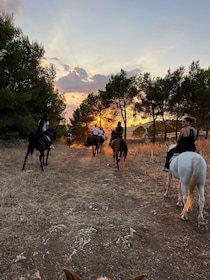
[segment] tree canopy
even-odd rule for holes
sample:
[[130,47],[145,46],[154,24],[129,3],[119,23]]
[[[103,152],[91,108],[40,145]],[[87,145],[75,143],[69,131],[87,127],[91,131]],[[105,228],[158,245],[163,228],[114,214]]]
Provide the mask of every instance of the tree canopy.
[[[202,128],[208,131],[210,118],[210,68],[206,69],[201,68],[198,61],[191,63],[187,71],[182,65],[173,72],[169,69],[164,78],[152,77],[150,73],[140,73],[136,76],[128,77],[127,73],[122,69],[119,74],[111,76],[104,90],[99,90],[98,93],[89,93],[87,97],[74,112],[70,120],[72,129],[83,137],[88,129],[89,124],[102,116],[107,122],[115,120],[117,118],[123,121],[125,130],[125,139],[128,117],[128,110],[133,109],[133,116],[140,114],[143,118],[148,117],[153,120],[153,142],[155,142],[156,128],[156,121],[162,119],[165,129],[165,139],[167,133],[169,120],[176,120],[176,131],[177,133],[178,122],[183,115],[193,115],[197,120],[197,125],[198,131]],[[0,103],[0,138],[15,137],[26,137],[30,131],[36,129],[37,122],[44,113],[48,114],[51,125],[57,126],[63,118],[63,113],[66,107],[64,93],[60,93],[54,86],[55,70],[53,66],[43,67],[44,52],[44,47],[36,42],[30,42],[29,38],[18,28],[14,27],[13,17],[4,13],[0,13]]]
[[26,137],[30,131],[36,129],[37,122],[44,112],[49,115],[50,123],[53,125],[57,125],[62,118],[62,114],[65,108],[65,100],[63,94],[54,89],[55,69],[51,66],[47,67],[43,67],[41,62],[44,57],[44,48],[36,42],[30,42],[28,37],[23,35],[23,32],[19,29],[14,27],[13,17],[4,13],[0,13],[0,34],[1,38],[0,45],[0,127],[0,138],[15,137]]
[[[185,115],[193,115],[197,120],[198,131],[201,127],[207,130],[210,117],[210,69],[201,69],[198,62],[192,62],[187,72],[182,65],[173,72],[169,69],[167,74],[163,78],[157,77],[152,78],[150,73],[141,73],[135,77],[128,78],[126,72],[122,69],[119,75],[112,75],[104,90],[99,90],[99,94],[94,97],[94,102],[92,103],[87,99],[82,102],[87,103],[89,107],[83,115],[83,107],[78,108],[77,115],[84,116],[86,120],[86,126],[88,126],[88,119],[91,115],[91,120],[103,109],[109,110],[110,118],[114,119],[119,116],[123,121],[125,128],[125,139],[126,137],[127,111],[134,107],[134,115],[139,114],[144,118],[149,117],[153,122],[153,132],[152,141],[155,142],[156,130],[156,120],[162,120],[165,128],[165,140],[170,126],[170,120],[176,120],[176,137],[180,118]],[[72,123],[78,122],[73,115]]]

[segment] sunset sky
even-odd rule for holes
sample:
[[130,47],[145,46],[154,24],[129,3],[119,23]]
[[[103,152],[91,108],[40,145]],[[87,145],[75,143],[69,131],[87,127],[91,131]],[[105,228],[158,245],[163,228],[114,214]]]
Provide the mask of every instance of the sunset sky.
[[45,62],[54,64],[57,73],[55,82],[60,91],[65,92],[67,104],[66,116],[67,120],[85,97],[91,92],[97,93],[99,89],[103,90],[111,74],[116,75],[123,69],[130,75],[135,75],[140,72],[150,72],[153,77],[159,76],[164,77],[169,69],[174,70],[183,65],[187,70],[191,63],[198,60],[202,68],[208,68],[210,64],[210,0],[95,0],[0,0],[0,10],[14,15],[14,25],[22,29],[24,35],[28,36],[31,42],[36,41],[45,48]]

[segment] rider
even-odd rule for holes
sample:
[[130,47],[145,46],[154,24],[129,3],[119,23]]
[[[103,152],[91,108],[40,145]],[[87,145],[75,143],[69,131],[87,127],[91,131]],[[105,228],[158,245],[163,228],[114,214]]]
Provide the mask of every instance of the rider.
[[48,139],[49,137],[49,141],[51,145],[50,144],[50,148],[54,148],[53,144],[52,146],[53,139],[52,135],[48,131],[49,122],[47,114],[44,114],[40,120],[38,122],[38,131],[39,133],[43,133]]
[[123,127],[121,126],[121,122],[119,121],[117,126],[116,128],[112,133],[111,140],[110,138],[109,146],[111,146],[112,139],[113,140],[117,138],[118,138],[122,139],[123,133]]
[[195,152],[196,151],[195,140],[195,130],[192,126],[192,125],[195,121],[195,118],[188,116],[186,117],[184,117],[182,121],[182,128],[180,131],[178,139],[177,144],[174,148],[167,152],[165,166],[162,171],[167,172],[169,171],[169,168],[170,160],[174,153],[180,153],[186,151],[191,151]]
[[105,140],[105,135],[104,131],[102,127],[100,127],[99,130],[99,137],[100,137],[104,138],[102,139]]
[[95,136],[99,136],[99,130],[96,124],[95,125],[92,130],[92,135]]

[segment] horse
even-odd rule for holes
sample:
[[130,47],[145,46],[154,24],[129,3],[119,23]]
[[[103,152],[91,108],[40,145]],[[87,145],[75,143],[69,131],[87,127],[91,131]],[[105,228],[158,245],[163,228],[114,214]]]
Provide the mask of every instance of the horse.
[[[43,171],[43,164],[48,165],[48,161],[49,153],[51,149],[50,145],[52,144],[52,141],[56,139],[56,128],[50,128],[47,130],[48,134],[52,137],[49,137],[43,133],[37,132],[31,132],[28,137],[28,142],[29,142],[26,155],[24,161],[23,165],[22,170],[24,170],[27,159],[29,154],[33,154],[34,149],[36,149],[40,152],[40,156],[39,157],[41,170]],[[44,151],[47,150],[46,158],[46,162],[45,160],[45,156]]]
[[116,164],[118,171],[119,169],[119,163],[120,159],[123,155],[124,159],[124,162],[126,158],[128,153],[128,149],[126,141],[120,138],[115,138],[115,139],[111,141],[111,147],[113,151],[113,159]]
[[92,136],[88,136],[87,140],[85,145],[89,147],[92,146],[92,155],[94,156],[98,154],[99,148],[99,137],[94,135],[90,135]]
[[[203,157],[199,154],[195,152],[190,151],[186,151],[179,154],[174,154],[170,162],[168,176],[166,186],[166,190],[163,196],[167,198],[169,193],[172,175],[180,181],[179,191],[178,198],[177,206],[182,206],[183,208],[181,215],[182,220],[188,220],[188,211],[192,206],[192,197],[195,186],[197,186],[198,191],[199,195],[199,208],[198,223],[198,227],[201,229],[206,226],[203,215],[203,212],[205,200],[205,185],[207,169],[207,164]],[[174,147],[176,145],[171,145],[168,147],[168,151]]]
[[[65,274],[67,280],[80,280],[80,278],[75,274],[67,269],[64,268],[63,270]],[[132,280],[139,280],[143,279],[145,275],[140,275],[136,277],[131,279]],[[96,280],[109,280],[109,278],[105,277],[101,277]]]
[[69,145],[70,146],[73,142],[74,138],[72,134],[70,133],[68,133],[66,140],[67,145]]
[[103,148],[103,145],[105,140],[105,136],[99,136],[99,151],[101,152]]

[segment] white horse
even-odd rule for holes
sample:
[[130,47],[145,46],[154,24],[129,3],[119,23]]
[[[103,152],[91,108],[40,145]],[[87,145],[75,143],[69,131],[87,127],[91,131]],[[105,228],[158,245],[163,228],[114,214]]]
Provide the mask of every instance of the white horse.
[[[178,154],[174,154],[170,161],[170,163],[168,175],[168,179],[166,185],[166,190],[164,196],[168,197],[172,176],[172,175],[176,178],[180,180],[179,192],[177,206],[184,206],[181,215],[181,219],[184,220],[188,219],[187,214],[188,210],[192,207],[192,199],[193,193],[195,186],[197,186],[199,195],[199,207],[198,226],[200,227],[205,225],[203,214],[204,205],[205,201],[205,185],[207,169],[207,165],[206,162],[202,156],[195,152],[188,151]],[[174,147],[176,145],[171,145],[168,147],[168,151]]]

